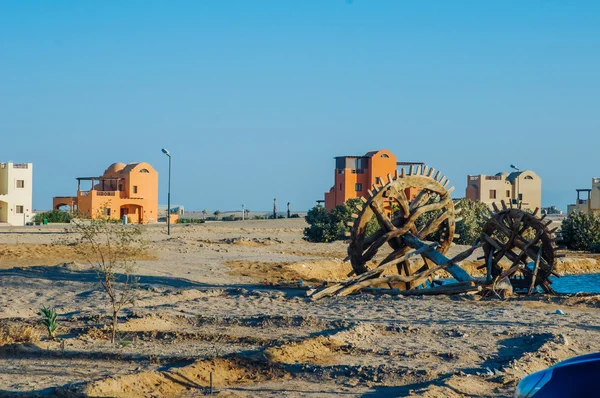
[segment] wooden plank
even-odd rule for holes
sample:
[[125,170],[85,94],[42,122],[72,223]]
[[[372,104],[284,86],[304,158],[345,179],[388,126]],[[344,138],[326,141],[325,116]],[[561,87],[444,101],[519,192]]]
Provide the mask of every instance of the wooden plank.
[[540,259],[542,255],[543,246],[540,246],[535,262],[532,278],[532,280],[530,286],[528,290],[528,295],[531,295],[535,286],[536,278],[540,263]]

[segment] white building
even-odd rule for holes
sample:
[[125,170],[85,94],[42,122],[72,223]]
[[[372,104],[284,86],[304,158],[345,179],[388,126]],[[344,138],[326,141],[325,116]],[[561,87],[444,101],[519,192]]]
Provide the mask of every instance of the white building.
[[31,163],[19,164],[9,163],[0,163],[0,223],[7,223],[11,225],[23,225],[31,221],[32,213],[32,197],[33,167]]

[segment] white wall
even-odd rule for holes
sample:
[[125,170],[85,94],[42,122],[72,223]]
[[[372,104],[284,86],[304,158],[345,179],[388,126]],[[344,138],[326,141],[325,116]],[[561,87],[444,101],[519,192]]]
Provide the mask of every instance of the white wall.
[[[16,164],[9,162],[7,163],[0,163],[0,222],[15,225],[23,225],[27,222],[30,222],[32,217],[32,203],[33,167],[31,163],[23,164]],[[22,188],[17,187],[17,181],[22,180],[24,185]],[[23,206],[23,213],[18,213],[18,206]]]

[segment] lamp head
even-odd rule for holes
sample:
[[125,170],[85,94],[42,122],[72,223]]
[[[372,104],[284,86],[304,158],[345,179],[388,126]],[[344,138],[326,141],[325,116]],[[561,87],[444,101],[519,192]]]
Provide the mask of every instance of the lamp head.
[[169,151],[165,148],[162,148],[162,151],[165,155],[170,156],[170,155]]
[[511,164],[510,167],[516,170],[519,170],[515,165]]

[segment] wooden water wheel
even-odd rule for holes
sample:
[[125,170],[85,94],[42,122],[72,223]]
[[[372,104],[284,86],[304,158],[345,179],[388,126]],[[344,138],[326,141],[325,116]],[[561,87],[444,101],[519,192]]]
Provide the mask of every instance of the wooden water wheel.
[[552,222],[544,222],[542,218],[537,217],[537,210],[531,213],[515,208],[507,208],[506,204],[502,201],[502,211],[495,207],[495,211],[486,221],[482,228],[481,240],[482,240],[488,281],[503,274],[507,274],[514,289],[527,290],[529,294],[538,286],[542,287],[547,293],[553,293],[549,277],[553,272],[555,264],[555,251],[553,237],[554,230],[549,230],[548,225]]
[[[404,258],[413,249],[406,244],[406,233],[421,241],[437,241],[436,249],[441,255],[446,253],[454,237],[456,211],[450,194],[454,188],[447,189],[449,181],[434,169],[424,166],[410,168],[407,173],[404,169],[394,176],[388,175],[386,185],[377,184],[369,191],[369,198],[361,198],[363,202],[354,216],[355,220],[349,224],[353,227],[350,235],[351,239],[348,250],[349,257],[355,273],[359,275],[387,263],[395,263],[398,275],[410,276],[433,267],[432,260],[420,252],[423,262],[417,265]],[[418,286],[408,282],[393,286],[398,288],[410,289]]]

